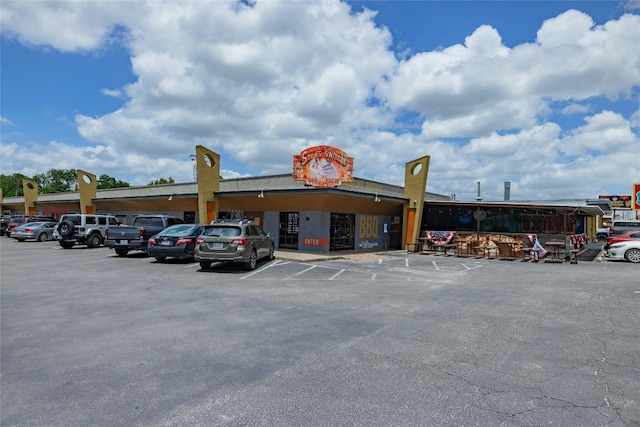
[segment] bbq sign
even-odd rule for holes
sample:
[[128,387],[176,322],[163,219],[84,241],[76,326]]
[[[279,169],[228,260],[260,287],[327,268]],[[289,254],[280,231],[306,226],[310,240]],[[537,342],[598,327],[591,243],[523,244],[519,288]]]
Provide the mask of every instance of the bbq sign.
[[303,180],[308,185],[322,187],[332,187],[340,185],[343,182],[353,182],[353,158],[348,156],[346,152],[334,147],[323,145],[306,148],[298,155],[294,155],[293,160],[293,180]]

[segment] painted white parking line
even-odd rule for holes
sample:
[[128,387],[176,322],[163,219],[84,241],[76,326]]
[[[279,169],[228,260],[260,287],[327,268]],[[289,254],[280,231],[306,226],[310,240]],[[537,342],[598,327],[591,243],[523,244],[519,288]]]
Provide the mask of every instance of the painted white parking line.
[[482,265],[478,265],[471,267],[470,267],[465,264],[461,264],[462,266],[468,270],[471,270],[476,269],[482,267]]
[[376,279],[377,275],[377,273],[373,273],[371,279],[369,280],[373,280],[372,281]]
[[287,280],[305,273],[317,267],[316,265],[312,265],[312,266],[308,268],[290,276],[284,279],[285,280]]
[[405,267],[409,267],[409,262],[408,258],[406,259],[405,260]]
[[344,269],[342,269],[339,271],[328,279],[328,280],[332,280],[338,276],[346,270]]
[[243,280],[254,275],[259,273],[263,271],[276,266],[288,264],[288,262],[280,262],[280,260],[276,260],[272,262],[267,264],[263,267],[255,270],[252,272],[247,274],[240,277],[239,280]]
[[381,257],[378,261],[378,264],[382,264],[382,259]]
[[188,265],[182,268],[186,269],[191,268],[192,268],[200,265],[198,264],[200,263],[193,263]]
[[440,269],[437,264],[436,261],[432,261],[433,264],[436,270],[440,270]]

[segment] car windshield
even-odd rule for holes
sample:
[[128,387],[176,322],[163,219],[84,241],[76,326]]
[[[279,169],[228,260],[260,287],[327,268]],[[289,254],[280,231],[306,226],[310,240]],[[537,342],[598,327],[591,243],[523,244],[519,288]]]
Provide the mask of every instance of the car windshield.
[[158,236],[163,236],[167,235],[174,236],[187,236],[193,234],[194,229],[198,227],[190,224],[179,224],[181,225],[176,225],[168,227],[159,233],[158,232]]
[[205,230],[204,235],[219,237],[235,237],[241,235],[241,230],[239,227],[227,226],[215,226]]

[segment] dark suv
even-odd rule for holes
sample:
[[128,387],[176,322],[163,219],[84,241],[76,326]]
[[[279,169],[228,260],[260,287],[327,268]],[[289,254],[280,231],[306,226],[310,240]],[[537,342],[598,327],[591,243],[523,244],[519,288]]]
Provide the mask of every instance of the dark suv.
[[0,228],[0,236],[4,235],[5,234],[9,223],[11,219],[12,218],[8,215],[2,215],[1,219]]
[[206,269],[210,268],[213,262],[231,262],[244,263],[248,270],[254,270],[259,259],[263,258],[274,259],[274,239],[252,220],[223,220],[213,221],[196,240],[196,245],[194,251],[194,260],[200,263],[201,268]]

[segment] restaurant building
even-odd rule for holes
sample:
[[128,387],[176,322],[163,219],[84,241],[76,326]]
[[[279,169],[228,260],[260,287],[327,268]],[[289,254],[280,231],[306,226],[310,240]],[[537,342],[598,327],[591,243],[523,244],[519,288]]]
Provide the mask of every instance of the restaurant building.
[[405,249],[428,231],[468,231],[487,233],[540,233],[569,235],[581,233],[594,237],[601,208],[577,204],[556,205],[509,202],[460,202],[451,200],[450,196],[426,192],[430,156],[425,156],[406,163],[404,186],[399,186],[353,177],[353,158],[337,148],[323,145],[309,148],[293,157],[293,173],[268,176],[226,179],[220,179],[220,155],[201,146],[196,147],[196,182],[186,183],[96,190],[96,175],[78,169],[78,192],[38,194],[37,183],[25,179],[23,197],[1,198],[3,214],[48,214],[56,216],[72,212],[113,214],[123,223],[129,223],[138,214],[162,213],[181,217],[191,223],[205,223],[224,218],[252,218],[274,237],[276,248],[314,252]]

